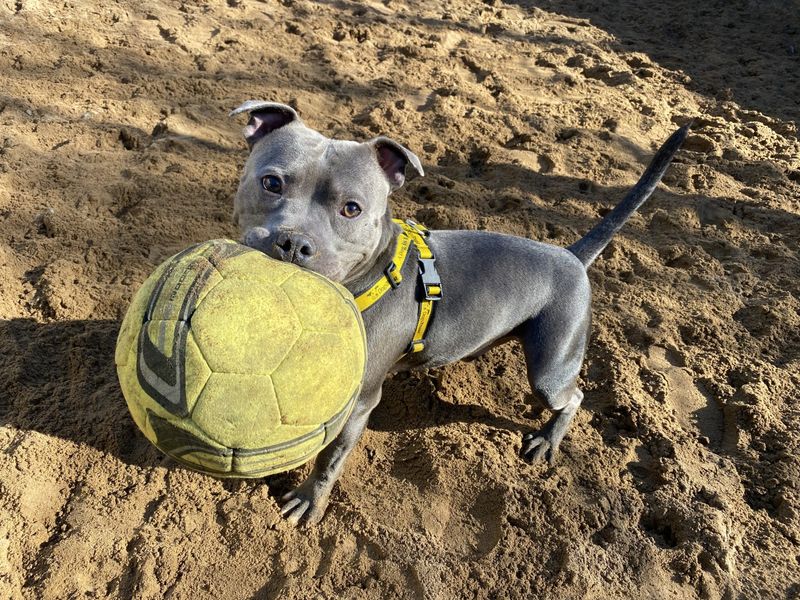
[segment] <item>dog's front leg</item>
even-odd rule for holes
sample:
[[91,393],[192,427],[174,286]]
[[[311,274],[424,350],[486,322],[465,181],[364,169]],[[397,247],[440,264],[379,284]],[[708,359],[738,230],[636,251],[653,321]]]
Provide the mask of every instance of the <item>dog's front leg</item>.
[[339,434],[316,458],[313,470],[302,484],[282,497],[283,506],[280,513],[295,526],[301,523],[311,525],[318,523],[324,515],[332,488],[342,473],[345,462],[362,435],[372,411],[381,399],[381,383],[376,386],[362,391],[350,416]]

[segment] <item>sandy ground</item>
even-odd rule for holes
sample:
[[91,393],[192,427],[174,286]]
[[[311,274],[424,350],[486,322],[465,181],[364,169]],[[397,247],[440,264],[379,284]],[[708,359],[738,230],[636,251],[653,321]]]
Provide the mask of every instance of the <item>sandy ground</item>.
[[[800,596],[800,256],[800,142],[800,7],[796,1],[720,0],[401,1],[215,0],[174,2],[1,0],[0,5],[0,598],[290,598],[796,598]],[[566,246],[595,223],[635,180],[654,150],[676,125],[695,117],[695,130],[658,191],[592,268],[595,331],[581,380],[587,397],[554,467],[528,465],[517,458],[521,433],[541,425],[547,416],[531,406],[521,351],[514,344],[498,348],[476,361],[387,380],[384,397],[350,462],[320,527],[299,532],[280,520],[276,498],[301,480],[307,468],[261,481],[221,481],[180,468],[160,455],[136,430],[124,407],[112,362],[118,323],[138,285],[159,261],[190,242],[238,234],[231,223],[232,197],[247,150],[228,111],[250,97],[291,103],[311,125],[328,135],[363,140],[381,133],[406,144],[421,156],[428,176],[411,182],[394,197],[394,212],[438,228],[493,229]]]

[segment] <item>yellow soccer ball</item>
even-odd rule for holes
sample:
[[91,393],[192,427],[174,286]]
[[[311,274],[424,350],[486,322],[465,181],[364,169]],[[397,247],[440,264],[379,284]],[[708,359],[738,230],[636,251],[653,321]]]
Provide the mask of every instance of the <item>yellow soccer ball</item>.
[[223,477],[259,477],[292,469],[313,457],[338,434],[350,414],[361,387],[366,359],[365,328],[352,296],[343,287],[319,275],[228,240],[213,240],[187,249],[162,263],[136,293],[118,335],[115,360],[120,384],[132,417],[145,436],[166,454],[188,467]]

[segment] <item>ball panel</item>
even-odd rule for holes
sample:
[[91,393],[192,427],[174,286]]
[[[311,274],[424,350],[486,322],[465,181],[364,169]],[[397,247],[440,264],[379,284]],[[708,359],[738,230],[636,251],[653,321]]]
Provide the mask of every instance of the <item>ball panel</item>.
[[360,338],[361,320],[351,296],[330,281],[301,271],[286,280],[281,287],[290,299],[305,330],[325,332]]
[[274,285],[279,285],[288,278],[301,269],[296,265],[274,259],[259,251],[245,246],[246,252],[234,257],[225,260],[223,268],[225,278],[242,278],[246,279],[256,277],[264,278]]
[[[186,322],[173,320],[159,320],[146,322],[142,329],[136,362],[138,381],[146,393],[165,409],[180,417],[188,415],[190,411],[190,402],[194,399],[210,373],[202,356],[191,338],[191,334]],[[187,398],[187,392],[192,393],[192,399]],[[194,376],[202,378],[197,381]]]
[[138,348],[135,346],[130,349],[130,355],[125,364],[117,367],[117,373],[121,388],[130,412],[135,422],[139,428],[150,441],[157,445],[157,437],[150,424],[147,414],[154,414],[163,419],[179,422],[181,418],[172,410],[172,406],[164,407],[156,400],[142,387],[137,363],[138,357]]
[[217,474],[227,474],[231,469],[233,451],[216,443],[203,433],[191,419],[162,418],[153,411],[147,409],[146,413],[149,427],[154,433],[156,439],[155,444],[163,452],[176,460],[193,468]]
[[282,423],[272,431],[268,439],[263,440],[265,447],[274,448],[285,446],[315,433],[320,428],[320,424],[302,425],[287,425]]
[[323,428],[315,427],[314,434],[286,448],[265,453],[255,453],[251,454],[235,451],[232,461],[232,474],[242,477],[261,477],[289,470],[306,462],[318,453],[323,446],[325,436]]
[[206,257],[191,253],[182,257],[172,265],[172,269],[162,274],[157,283],[155,290],[158,294],[151,302],[150,320],[177,320],[183,318],[190,318],[195,309],[203,300],[205,296],[224,280],[222,276]]
[[135,357],[135,353],[131,355],[130,350],[137,345],[139,332],[144,321],[144,316],[152,293],[158,280],[168,265],[163,262],[144,282],[140,288],[134,295],[121,325],[118,335],[115,353],[115,364],[124,365],[131,356]]
[[118,378],[126,403],[135,423],[151,443],[156,444],[156,436],[148,424],[146,414],[146,408],[156,405],[155,401],[146,394],[139,384],[136,369],[136,349],[134,345],[130,350],[128,359],[122,364],[118,364],[117,369]]
[[245,370],[249,373],[267,375],[279,364],[300,334],[301,326],[288,299],[279,287],[261,280],[253,280],[246,283],[227,278],[214,288],[197,308],[192,318],[192,330],[199,347],[212,371],[216,373],[239,373]]
[[195,341],[192,333],[190,332],[187,338],[185,356],[185,396],[187,408],[190,413],[193,409],[200,395],[212,373],[205,359]]
[[187,334],[186,323],[170,319],[168,320],[150,320],[143,324],[141,328],[151,343],[159,349],[167,359],[174,360],[178,354],[184,350],[175,347],[176,338],[180,337],[181,333]]
[[211,374],[195,405],[191,418],[201,430],[213,440],[230,448],[260,448],[271,443],[273,433],[282,422],[270,377],[266,375],[215,373]]
[[322,424],[341,410],[361,383],[364,364],[351,341],[338,335],[304,331],[283,362],[275,371],[272,377],[283,423],[290,425],[303,425]]
[[175,460],[191,469],[196,470],[219,477],[228,477],[235,476],[232,472],[233,456],[222,456],[195,451],[192,452],[187,452],[180,456],[170,456]]

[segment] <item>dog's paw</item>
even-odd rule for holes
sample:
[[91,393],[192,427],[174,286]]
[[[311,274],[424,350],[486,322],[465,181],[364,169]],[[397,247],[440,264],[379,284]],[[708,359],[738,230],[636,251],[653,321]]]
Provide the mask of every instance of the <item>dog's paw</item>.
[[534,463],[544,458],[547,460],[550,465],[554,464],[558,451],[559,444],[552,441],[547,433],[543,432],[525,434],[522,439],[522,447],[520,451],[520,456],[525,460],[529,462]]
[[330,490],[309,477],[305,482],[281,498],[282,503],[281,514],[288,522],[296,526],[303,525],[310,526],[319,523],[325,513],[329,500]]
[[524,434],[520,454],[525,460],[532,462],[545,458],[550,465],[554,464],[561,443],[575,414],[583,394],[580,394],[577,402],[554,414],[540,432]]

